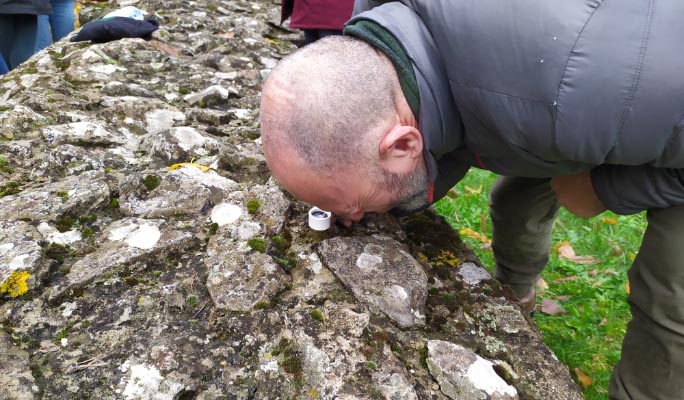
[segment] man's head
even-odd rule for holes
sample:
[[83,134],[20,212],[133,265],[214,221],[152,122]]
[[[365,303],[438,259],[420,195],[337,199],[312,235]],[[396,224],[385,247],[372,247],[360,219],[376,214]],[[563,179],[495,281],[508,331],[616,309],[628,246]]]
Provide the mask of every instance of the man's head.
[[261,104],[261,118],[263,149],[271,172],[281,185],[296,197],[330,211],[342,218],[345,223],[360,219],[364,212],[386,212],[393,208],[411,211],[426,205],[429,183],[422,154],[423,142],[415,118],[404,97],[393,64],[383,54],[363,41],[346,37],[330,37],[311,44],[283,59],[273,71],[264,86]]

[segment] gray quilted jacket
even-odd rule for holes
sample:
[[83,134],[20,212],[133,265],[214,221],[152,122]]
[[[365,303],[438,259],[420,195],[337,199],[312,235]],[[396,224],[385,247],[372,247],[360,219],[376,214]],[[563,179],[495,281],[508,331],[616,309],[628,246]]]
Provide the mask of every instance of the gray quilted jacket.
[[43,15],[48,15],[51,11],[51,5],[50,0],[0,0],[0,14],[20,14]]
[[568,175],[590,170],[595,190],[610,210],[624,214],[684,204],[684,33],[684,0],[406,0],[390,2],[357,0],[353,20],[370,19],[388,29],[402,44],[413,64],[419,87],[421,104],[419,121],[426,145],[425,156],[438,199],[473,166],[488,169],[502,175],[536,177]]

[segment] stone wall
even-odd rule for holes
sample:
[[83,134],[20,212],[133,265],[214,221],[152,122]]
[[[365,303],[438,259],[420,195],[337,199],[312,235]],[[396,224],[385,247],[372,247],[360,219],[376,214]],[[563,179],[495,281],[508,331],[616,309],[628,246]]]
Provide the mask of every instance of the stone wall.
[[271,181],[260,149],[258,107],[260,85],[279,58],[293,50],[301,35],[279,26],[279,1],[239,1],[122,0],[83,10],[95,16],[124,5],[134,5],[151,13],[162,25],[151,41],[129,39],[103,44],[58,42],[0,80],[0,399],[64,399],[68,398],[129,399],[366,399],[581,399],[567,370],[542,343],[536,328],[441,218],[429,212],[405,219],[371,215],[350,229],[335,227],[321,234],[306,227],[307,206],[288,197]]

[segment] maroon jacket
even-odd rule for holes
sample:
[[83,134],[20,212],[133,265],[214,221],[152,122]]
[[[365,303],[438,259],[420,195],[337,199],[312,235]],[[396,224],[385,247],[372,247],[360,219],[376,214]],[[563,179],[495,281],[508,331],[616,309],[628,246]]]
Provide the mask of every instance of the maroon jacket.
[[291,16],[290,27],[301,29],[321,29],[342,30],[345,22],[350,19],[352,12],[354,0],[282,0],[282,6],[281,23]]

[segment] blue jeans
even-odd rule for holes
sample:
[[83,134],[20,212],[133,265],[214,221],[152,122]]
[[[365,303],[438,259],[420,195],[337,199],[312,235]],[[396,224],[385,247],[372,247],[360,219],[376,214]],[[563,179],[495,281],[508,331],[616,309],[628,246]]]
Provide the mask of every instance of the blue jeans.
[[20,14],[2,14],[0,17],[0,53],[11,71],[34,54],[37,29],[37,19],[36,15]]
[[35,51],[37,52],[45,48],[64,37],[74,30],[75,15],[74,14],[74,0],[51,0],[52,13],[49,15],[42,15],[38,17],[38,34],[35,46]]
[[0,54],[0,75],[3,75],[10,71],[1,53]]

